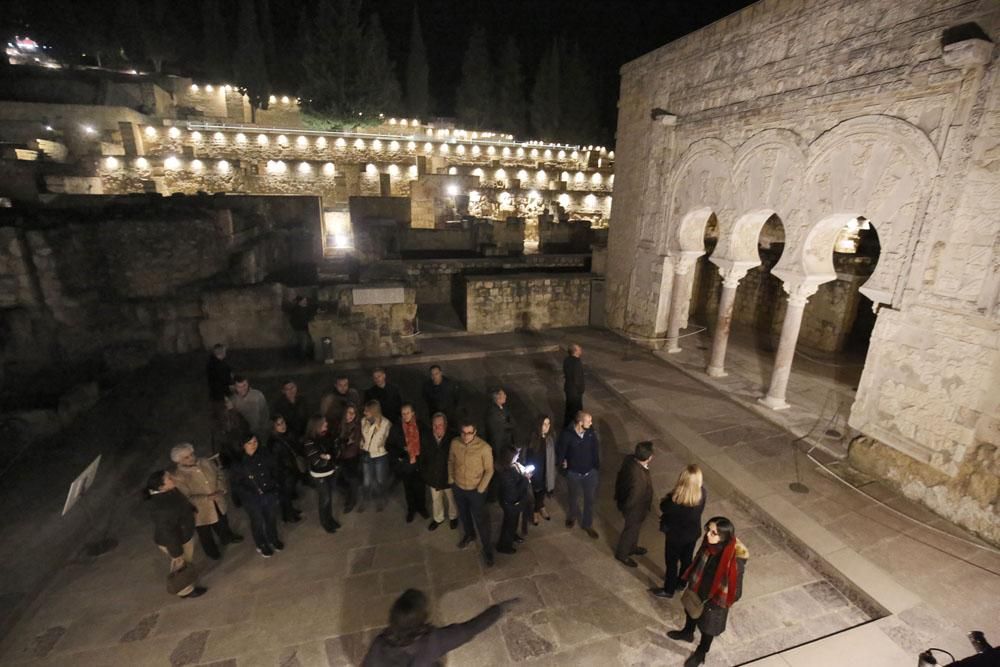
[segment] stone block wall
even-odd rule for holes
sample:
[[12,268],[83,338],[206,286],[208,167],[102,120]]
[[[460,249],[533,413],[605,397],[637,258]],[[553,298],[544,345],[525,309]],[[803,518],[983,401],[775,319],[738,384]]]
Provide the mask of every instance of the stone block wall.
[[589,321],[592,274],[530,274],[521,275],[466,276],[464,280],[465,290],[464,314],[467,331],[477,333],[498,333],[522,330],[536,330],[561,327],[586,326]]
[[281,284],[259,284],[204,292],[201,296],[202,317],[198,326],[204,348],[209,348],[218,342],[234,348],[278,348],[288,346],[292,343],[292,331],[282,307],[284,294]]
[[322,359],[322,337],[331,337],[335,360],[340,361],[353,359],[398,356],[412,354],[418,351],[418,342],[415,334],[416,312],[415,290],[401,285],[379,285],[379,287],[396,288],[402,293],[402,299],[397,303],[355,304],[354,293],[356,288],[363,287],[369,289],[374,286],[342,285],[320,288],[317,298],[319,309],[316,317],[310,325],[310,332],[316,344],[317,361]]

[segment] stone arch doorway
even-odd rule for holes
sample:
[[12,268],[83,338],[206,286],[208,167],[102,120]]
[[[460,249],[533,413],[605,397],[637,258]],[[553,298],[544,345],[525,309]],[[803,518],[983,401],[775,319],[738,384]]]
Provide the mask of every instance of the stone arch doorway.
[[701,207],[690,212],[683,217],[670,243],[668,261],[672,259],[671,271],[667,271],[667,261],[664,265],[664,277],[671,276],[670,290],[666,289],[666,279],[661,287],[661,305],[669,293],[666,345],[668,352],[676,352],[680,350],[678,346],[679,332],[689,315],[688,305],[690,296],[694,288],[694,269],[699,259],[711,251],[712,239],[717,237],[717,232],[713,234],[712,230],[718,230],[718,218],[710,207]]

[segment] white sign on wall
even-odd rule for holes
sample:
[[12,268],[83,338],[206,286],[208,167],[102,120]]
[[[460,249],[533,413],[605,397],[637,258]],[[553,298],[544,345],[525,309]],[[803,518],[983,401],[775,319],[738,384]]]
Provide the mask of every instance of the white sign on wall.
[[354,288],[352,296],[354,305],[377,305],[405,303],[404,287],[363,287],[361,288]]

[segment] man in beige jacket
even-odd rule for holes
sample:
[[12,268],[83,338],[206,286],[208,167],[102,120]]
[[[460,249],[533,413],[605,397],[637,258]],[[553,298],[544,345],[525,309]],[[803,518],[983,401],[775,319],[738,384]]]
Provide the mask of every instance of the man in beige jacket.
[[217,561],[221,556],[219,548],[214,539],[213,532],[218,535],[221,544],[236,543],[242,542],[243,537],[231,531],[226,515],[228,490],[222,469],[214,459],[199,458],[195,455],[193,446],[188,443],[183,443],[171,448],[171,459],[177,466],[172,475],[178,488],[196,508],[195,525],[202,547],[208,557]]
[[478,532],[486,566],[492,566],[494,562],[490,520],[486,508],[486,492],[494,472],[494,464],[492,450],[489,444],[477,436],[476,427],[470,423],[462,423],[458,437],[452,441],[448,461],[448,480],[452,487],[461,522],[464,530],[464,536],[457,547],[462,548],[473,542]]

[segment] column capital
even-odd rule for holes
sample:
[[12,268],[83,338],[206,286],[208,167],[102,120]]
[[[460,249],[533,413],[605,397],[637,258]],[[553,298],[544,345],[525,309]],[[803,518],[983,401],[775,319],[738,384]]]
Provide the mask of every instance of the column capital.
[[695,265],[699,257],[703,255],[705,251],[682,251],[673,257],[673,269],[676,276],[686,275]]
[[783,287],[787,295],[788,306],[804,307],[810,297],[818,291],[819,284],[808,280],[800,282],[784,282]]

